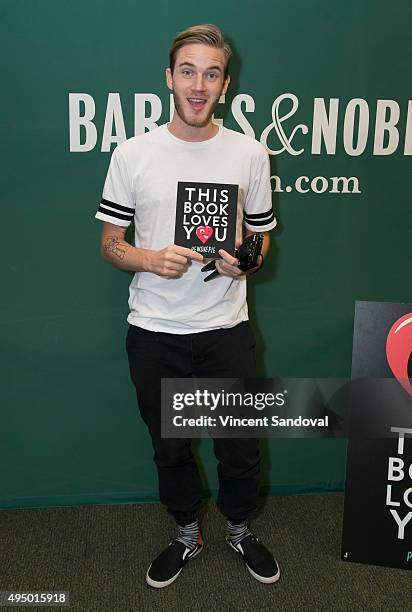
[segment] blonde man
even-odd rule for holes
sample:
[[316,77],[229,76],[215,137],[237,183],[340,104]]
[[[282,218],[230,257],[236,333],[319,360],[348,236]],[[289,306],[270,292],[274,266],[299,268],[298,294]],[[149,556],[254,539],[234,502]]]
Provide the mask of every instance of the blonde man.
[[[143,135],[124,141],[113,153],[97,217],[103,221],[101,249],[103,258],[117,267],[135,272],[130,288],[127,346],[131,377],[136,389],[140,412],[150,432],[159,479],[159,497],[178,524],[178,535],[150,565],[146,577],[148,584],[157,588],[168,586],[177,578],[187,561],[200,553],[204,547],[196,514],[202,502],[203,486],[191,448],[191,440],[162,438],[160,431],[160,382],[162,377],[212,377],[245,378],[255,376],[255,338],[249,323],[246,299],[246,274],[239,269],[237,258],[220,249],[216,266],[219,276],[210,283],[203,283],[203,257],[195,251],[173,244],[177,182],[182,181],[235,184],[239,185],[237,240],[238,247],[244,235],[264,234],[262,255],[264,260],[269,247],[269,231],[277,224],[272,210],[268,154],[255,139],[217,125],[212,120],[216,106],[229,85],[229,62],[232,52],[220,29],[211,24],[190,27],[176,37],[170,51],[166,82],[174,97],[175,111],[171,122]],[[255,510],[259,484],[259,441],[255,439],[214,439],[214,448],[218,463],[219,489],[217,505],[227,520],[226,542],[243,557],[250,573],[260,582],[271,583],[278,580],[280,572],[274,557],[249,530],[246,521]],[[133,219],[135,226],[135,247],[125,241],[125,231]]]

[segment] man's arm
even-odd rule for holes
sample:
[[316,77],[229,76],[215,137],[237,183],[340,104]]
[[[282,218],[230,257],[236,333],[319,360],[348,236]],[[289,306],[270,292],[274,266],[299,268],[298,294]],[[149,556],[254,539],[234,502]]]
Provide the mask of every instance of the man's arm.
[[165,248],[158,251],[134,247],[124,239],[127,228],[106,222],[103,222],[100,245],[100,252],[103,259],[118,268],[134,272],[150,272],[166,278],[180,278],[187,269],[192,259],[203,262],[203,256],[199,253],[187,248],[174,245],[170,245]]
[[[218,252],[222,256],[222,260],[216,260],[216,267],[219,273],[234,278],[244,275],[248,275],[258,270],[261,267],[262,259],[258,266],[245,272],[241,270],[237,267],[238,260],[224,250],[222,249]],[[270,244],[269,232],[260,232],[264,237],[261,252],[264,260],[268,252]],[[258,232],[246,229],[246,237]],[[240,246],[241,242],[236,240],[236,249]]]

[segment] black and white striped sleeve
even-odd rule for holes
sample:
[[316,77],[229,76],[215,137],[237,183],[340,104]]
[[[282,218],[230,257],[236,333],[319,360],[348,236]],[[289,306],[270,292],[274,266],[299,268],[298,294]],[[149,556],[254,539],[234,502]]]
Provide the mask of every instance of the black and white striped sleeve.
[[253,171],[245,201],[243,222],[246,228],[252,231],[259,232],[265,232],[274,228],[277,222],[272,207],[272,196],[270,178],[270,167],[268,154],[262,147],[261,152],[257,161],[253,166]]
[[96,218],[119,226],[128,227],[133,220],[135,209],[135,203],[133,198],[132,187],[127,168],[126,161],[117,147],[113,152],[103,191],[103,195],[97,212],[95,215]]

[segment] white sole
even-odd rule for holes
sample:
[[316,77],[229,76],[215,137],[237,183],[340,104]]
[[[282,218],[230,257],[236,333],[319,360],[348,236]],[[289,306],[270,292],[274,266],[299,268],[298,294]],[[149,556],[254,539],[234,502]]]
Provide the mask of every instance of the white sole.
[[248,570],[253,577],[257,580],[262,583],[269,584],[274,583],[278,581],[280,577],[280,569],[278,569],[278,571],[276,575],[268,578],[269,577],[264,577],[257,574],[248,566],[246,562],[245,563],[245,564]]
[[146,575],[146,583],[155,588],[161,588],[169,586],[171,584],[177,579],[183,568],[181,568],[177,574],[167,581],[161,582],[154,581],[154,580],[149,577],[149,573],[151,566],[152,565],[150,565]]

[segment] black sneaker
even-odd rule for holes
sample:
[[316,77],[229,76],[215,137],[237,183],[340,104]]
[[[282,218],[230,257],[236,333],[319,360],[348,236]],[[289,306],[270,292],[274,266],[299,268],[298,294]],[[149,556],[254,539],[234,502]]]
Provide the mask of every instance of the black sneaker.
[[190,559],[198,555],[203,550],[203,541],[200,535],[197,544],[192,548],[188,548],[181,542],[177,540],[173,540],[165,550],[153,561],[148,570],[146,576],[146,580],[149,585],[156,588],[160,588],[168,586],[178,577],[184,566]]
[[235,546],[227,535],[226,540],[232,548],[242,555],[248,570],[254,578],[263,583],[273,583],[279,580],[280,576],[280,570],[278,565],[272,554],[266,548],[258,539],[257,537],[252,534],[242,539],[240,543]]

